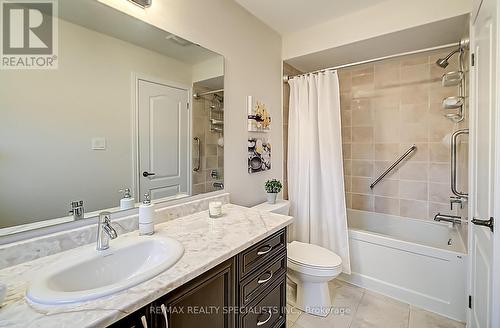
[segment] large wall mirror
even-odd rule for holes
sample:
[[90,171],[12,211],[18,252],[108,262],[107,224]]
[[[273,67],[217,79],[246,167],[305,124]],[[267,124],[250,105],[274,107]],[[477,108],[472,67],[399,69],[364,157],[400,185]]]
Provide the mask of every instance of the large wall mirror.
[[[109,7],[95,0],[63,0],[58,2],[58,69],[0,70],[0,235],[92,217],[102,210],[116,211],[132,207],[143,200],[145,192],[154,200],[170,200],[223,189],[224,105],[224,60],[221,55]],[[128,188],[134,200],[121,202]]]

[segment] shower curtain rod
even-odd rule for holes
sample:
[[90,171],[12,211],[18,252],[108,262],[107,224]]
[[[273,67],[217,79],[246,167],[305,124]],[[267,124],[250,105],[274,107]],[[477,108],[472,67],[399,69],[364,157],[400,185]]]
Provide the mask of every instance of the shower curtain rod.
[[217,90],[209,91],[201,93],[197,93],[193,94],[193,97],[196,98],[206,95],[213,94],[217,93],[222,92],[225,90],[223,89],[219,89]]
[[458,43],[453,43],[439,46],[422,49],[413,51],[390,55],[372,59],[346,64],[336,66],[322,69],[306,73],[299,74],[295,75],[284,75],[282,80],[286,83],[291,79],[296,77],[328,71],[360,65],[379,61],[407,55],[416,54],[424,52],[442,49],[451,47],[455,47],[460,43],[456,42]]

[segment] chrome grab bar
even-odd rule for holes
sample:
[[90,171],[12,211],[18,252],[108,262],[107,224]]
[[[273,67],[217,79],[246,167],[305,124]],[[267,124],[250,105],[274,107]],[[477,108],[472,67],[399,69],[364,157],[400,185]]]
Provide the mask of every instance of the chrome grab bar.
[[465,134],[469,135],[469,130],[467,129],[456,130],[452,135],[451,140],[451,189],[452,193],[458,197],[463,198],[468,198],[468,193],[461,192],[457,190],[457,140],[460,135]]
[[198,142],[197,143],[198,153],[198,162],[196,166],[196,167],[193,168],[193,171],[198,172],[200,170],[201,158],[201,145],[200,138],[198,137],[194,137],[194,141]]
[[373,189],[375,185],[379,182],[391,171],[402,161],[414,151],[417,149],[416,145],[413,145],[400,157],[388,168],[370,185],[370,189]]

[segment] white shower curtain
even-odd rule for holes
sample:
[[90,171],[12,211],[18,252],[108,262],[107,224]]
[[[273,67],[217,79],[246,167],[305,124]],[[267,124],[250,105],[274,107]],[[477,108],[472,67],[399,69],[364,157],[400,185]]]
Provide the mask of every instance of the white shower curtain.
[[321,73],[295,77],[289,81],[290,89],[288,143],[288,175],[289,197],[291,204],[291,215],[295,217],[294,230],[294,239],[300,241],[315,244],[331,250],[342,258],[343,266],[343,272],[350,273],[348,234],[343,171],[339,86],[337,71],[327,71]]

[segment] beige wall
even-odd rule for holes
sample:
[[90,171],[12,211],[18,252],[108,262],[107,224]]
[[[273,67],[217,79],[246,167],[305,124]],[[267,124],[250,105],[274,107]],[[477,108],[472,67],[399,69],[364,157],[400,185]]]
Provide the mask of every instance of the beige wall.
[[[353,13],[339,17],[287,35],[283,35],[283,58],[288,59],[359,41],[426,24],[469,13],[471,9],[471,0],[421,0],[417,1],[409,0],[389,0]],[[387,13],[395,13],[392,15]]]
[[[434,64],[437,58],[447,54],[447,49],[437,53],[426,53],[378,62],[339,71],[341,95],[342,130],[347,206],[351,208],[421,219],[431,219],[437,213],[451,213],[449,204],[450,188],[450,134],[460,127],[443,116],[446,111],[442,109],[441,102],[444,97],[458,94],[457,87],[441,87],[441,77],[444,72],[458,69],[457,55],[445,71]],[[389,165],[414,143],[419,148],[410,159],[401,164],[372,190],[368,187]]]
[[[117,190],[132,187],[133,172],[132,155],[132,72],[139,73],[190,86],[192,77],[191,66],[160,54],[74,24],[59,20],[59,68],[55,70],[4,70],[0,72],[0,155],[1,159],[0,174],[0,226],[9,226],[46,219],[66,216],[71,200],[84,200],[87,212],[118,206],[121,196]],[[91,150],[92,137],[106,137],[107,150]]]
[[[225,167],[224,174],[226,191],[230,191],[233,204],[252,205],[265,201],[266,197],[263,185],[266,180],[273,177],[282,178],[282,159],[281,80],[281,37],[275,32],[231,0],[171,0],[153,1],[153,5],[148,10],[143,10],[126,1],[102,0],[100,1],[146,21],[158,27],[180,36],[225,56],[225,117],[226,121],[225,132]],[[248,175],[247,170],[247,141],[246,98],[249,94],[266,102],[272,115],[273,122],[270,136],[273,147],[272,154],[272,169],[263,173]]]

